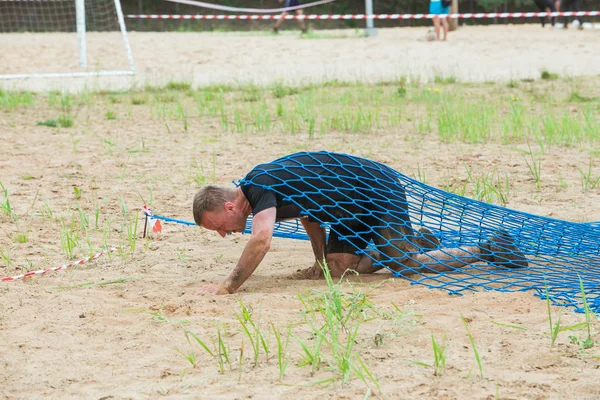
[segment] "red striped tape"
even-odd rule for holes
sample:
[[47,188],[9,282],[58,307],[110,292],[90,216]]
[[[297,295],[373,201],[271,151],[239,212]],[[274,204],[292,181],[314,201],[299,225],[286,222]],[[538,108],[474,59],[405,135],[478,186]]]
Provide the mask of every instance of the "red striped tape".
[[[430,19],[442,16],[435,14],[374,14],[370,15],[360,14],[334,14],[330,15],[326,14],[321,15],[315,14],[309,15],[287,15],[283,18],[288,19],[323,20],[356,20],[371,19],[388,20],[411,19]],[[550,16],[596,16],[600,15],[600,11],[581,11],[579,12],[526,12],[504,13],[462,13],[448,14],[448,18],[471,19],[500,18],[528,18]],[[282,18],[280,15],[196,15],[144,14],[140,15],[130,14],[126,18],[135,19],[167,19],[178,20],[182,19],[193,20],[273,20]]]

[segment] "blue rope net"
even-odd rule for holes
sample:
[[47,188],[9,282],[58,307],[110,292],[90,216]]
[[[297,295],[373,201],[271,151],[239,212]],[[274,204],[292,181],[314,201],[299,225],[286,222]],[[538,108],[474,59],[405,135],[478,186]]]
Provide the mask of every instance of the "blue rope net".
[[[481,290],[514,291],[532,290],[544,300],[547,294],[553,304],[572,307],[579,312],[583,311],[581,281],[590,309],[600,313],[600,223],[583,224],[552,219],[512,210],[462,197],[428,186],[377,162],[351,156],[321,152],[317,153],[297,153],[266,164],[269,168],[256,167],[259,172],[240,181],[241,185],[254,185],[275,193],[285,202],[299,207],[303,215],[319,223],[355,249],[355,253],[371,258],[374,265],[389,269],[395,276],[402,275],[414,283],[445,290],[452,294]],[[298,239],[308,239],[300,223],[296,220],[280,222],[276,227],[274,236]],[[498,235],[511,238],[509,245],[504,241],[495,242],[493,262],[486,256],[486,243],[492,243]],[[445,264],[447,271],[432,274],[431,264]],[[455,255],[454,248],[472,249]],[[527,262],[510,265],[525,255]],[[464,260],[465,264],[460,267],[451,266]],[[251,231],[251,218],[246,229]],[[281,180],[282,171],[287,178]]]

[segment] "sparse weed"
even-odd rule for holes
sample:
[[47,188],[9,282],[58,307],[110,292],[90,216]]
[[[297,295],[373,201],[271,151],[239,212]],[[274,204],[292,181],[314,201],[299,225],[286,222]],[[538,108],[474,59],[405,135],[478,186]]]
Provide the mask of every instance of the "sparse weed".
[[452,84],[453,84],[457,82],[457,78],[454,76],[441,76],[438,75],[434,76],[434,83],[443,85]]
[[43,218],[53,218],[53,212],[51,207],[48,201],[44,200],[43,202],[42,200],[42,205],[40,209],[40,213]]
[[579,280],[580,290],[582,301],[582,307],[585,315],[587,332],[587,337],[583,342],[587,349],[593,346],[592,332],[591,331],[592,316],[596,316],[590,308],[588,304],[584,286],[583,281],[579,275]]
[[241,327],[241,331],[247,336],[252,346],[254,358],[254,366],[258,366],[258,361],[261,349],[262,348],[265,354],[265,361],[268,361],[269,357],[269,344],[259,326],[252,318],[252,310],[246,307],[240,299],[238,299],[239,304],[241,309],[240,313],[236,313],[236,317]]
[[572,91],[569,96],[567,100],[567,102],[578,103],[584,103],[596,101],[599,97],[588,97],[580,95],[577,91]]
[[528,150],[529,151],[525,152],[524,159],[531,174],[535,178],[536,188],[539,190],[541,186],[541,157],[538,153],[537,155],[532,152],[531,147],[528,142]]
[[148,182],[148,197],[146,198],[138,191],[136,191],[141,200],[144,205],[149,205],[147,206],[152,207],[153,201],[153,187],[152,182]]
[[[312,338],[310,346],[306,341],[296,338],[302,349],[302,357],[301,366],[310,365],[314,375],[324,362],[332,373],[331,378],[317,382],[321,384],[338,381],[343,385],[355,376],[360,379],[368,386],[372,384],[379,388],[378,382],[372,374],[356,350],[355,345],[358,341],[358,332],[363,321],[367,319],[366,313],[372,308],[366,293],[358,292],[347,294],[341,290],[341,285],[334,283],[326,263],[321,266],[328,288],[326,292],[316,291],[310,296],[298,296],[303,305],[305,320],[311,331]],[[323,350],[327,350],[330,356],[326,356]]]
[[490,321],[494,324],[499,326],[506,327],[514,329],[523,330],[528,330],[528,328],[522,325],[512,324],[507,324],[494,321]]
[[474,339],[471,333],[468,325],[467,322],[462,314],[463,313],[460,313],[461,319],[464,325],[475,356],[475,358],[477,362],[480,374],[480,377],[483,378],[483,373],[481,359],[478,352]]
[[263,97],[263,93],[262,89],[258,87],[253,85],[249,85],[249,86],[244,87],[242,91],[242,101],[247,102],[255,102],[261,100]]
[[28,242],[29,234],[29,233],[25,231],[26,232],[16,232],[14,235],[13,239],[15,242],[23,244]]
[[14,219],[16,219],[16,214],[13,209],[11,205],[8,193],[8,189],[3,185],[1,181],[0,182],[0,191],[2,194],[3,198],[0,202],[0,211],[4,214]]
[[185,353],[178,349],[175,350],[182,356],[191,364],[194,369],[198,368],[198,361],[196,353],[194,352]]
[[435,372],[433,373],[437,376],[441,376],[445,368],[447,352],[446,338],[444,335],[440,342],[437,341],[432,332],[431,337],[432,345],[434,356],[434,366]]
[[508,176],[505,172],[503,179],[497,171],[493,170],[489,172],[478,175],[474,175],[469,167],[465,166],[467,174],[467,181],[471,184],[473,191],[473,198],[489,203],[494,203],[499,202],[502,206],[507,204],[510,193],[510,188]]
[[64,252],[69,260],[74,259],[74,248],[78,245],[79,237],[79,232],[74,229],[74,218],[71,219],[71,223],[67,224],[63,217],[61,220],[61,247]]
[[592,174],[593,160],[591,157],[586,171],[578,167],[578,170],[581,176],[582,186],[583,192],[585,193],[588,191],[596,188],[600,182],[600,173],[597,177],[593,177]]
[[115,95],[110,95],[108,98],[108,102],[112,104],[118,104],[122,102],[121,98]]
[[34,96],[31,92],[25,91],[9,91],[0,89],[0,107],[7,110],[14,110],[21,106],[26,106],[34,104]]
[[138,223],[139,222],[138,215],[136,212],[135,215],[134,220],[130,223],[126,225],[127,240],[128,240],[130,252],[133,254],[134,253],[137,241],[137,237]]
[[482,143],[487,141],[493,130],[497,112],[495,108],[485,102],[477,103],[467,102],[460,98],[449,99],[444,96],[440,107],[436,112],[436,116],[438,121],[438,129],[441,140],[445,142],[452,142],[459,140],[468,143]]
[[272,88],[272,92],[274,97],[279,99],[287,96],[297,94],[299,93],[298,89],[290,87],[286,85],[281,81],[277,81],[273,84]]
[[170,81],[165,85],[165,89],[170,90],[177,91],[181,91],[185,92],[191,90],[191,82],[179,81]]
[[143,105],[147,103],[148,101],[147,97],[143,96],[135,96],[131,98],[131,104],[134,105]]
[[272,322],[271,325],[276,341],[277,345],[277,359],[279,370],[279,380],[282,380],[286,370],[289,361],[289,357],[287,354],[287,352],[291,331],[288,327],[287,334],[284,341],[282,340],[281,333],[279,329],[278,330]]
[[[560,313],[558,319],[554,325],[553,323],[551,309],[551,303],[548,288],[547,284],[545,287],[545,297],[547,308],[548,317],[549,325],[549,334],[551,338],[551,342],[550,347],[553,347],[557,339],[559,333],[566,331],[570,331],[584,327],[590,325],[586,322],[580,323],[565,327],[561,326],[561,315]],[[584,309],[587,306],[584,305]],[[583,294],[585,300],[585,294],[584,295]],[[586,303],[584,299],[584,304]]]
[[64,114],[60,116],[59,115],[58,121],[59,125],[64,128],[68,128],[73,126],[74,124],[74,122],[72,116],[69,114]]
[[180,261],[183,266],[184,264],[184,266],[189,264],[187,260],[187,259],[183,253],[182,253],[177,249],[176,248],[176,253],[179,261]]
[[191,182],[195,183],[197,187],[201,187],[207,183],[207,180],[202,166],[198,164],[199,163],[195,160],[190,161],[188,176]]
[[218,328],[217,337],[217,357],[219,366],[219,370],[222,375],[225,371],[223,366],[226,361],[229,366],[230,371],[231,369],[231,361],[229,355],[229,347],[225,343],[221,334],[221,330]]
[[12,264],[11,253],[12,253],[12,249],[7,249],[7,250],[0,248],[0,256],[6,265],[6,266],[10,268]]

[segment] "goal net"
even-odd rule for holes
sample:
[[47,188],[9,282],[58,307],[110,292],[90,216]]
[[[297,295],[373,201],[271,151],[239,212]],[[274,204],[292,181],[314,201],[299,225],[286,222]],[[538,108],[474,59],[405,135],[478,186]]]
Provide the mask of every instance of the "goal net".
[[0,0],[0,41],[2,49],[0,53],[0,79],[15,79],[45,77],[78,77],[112,75],[131,75],[135,73],[135,67],[119,0]]

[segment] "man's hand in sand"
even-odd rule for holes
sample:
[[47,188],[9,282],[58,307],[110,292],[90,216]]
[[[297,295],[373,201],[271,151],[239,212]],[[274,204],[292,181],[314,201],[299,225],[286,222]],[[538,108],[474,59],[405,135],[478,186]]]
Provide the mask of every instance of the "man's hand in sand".
[[214,294],[218,295],[231,294],[230,292],[224,285],[220,284],[209,284],[211,285],[206,285],[199,288],[197,292],[198,295],[203,294]]

